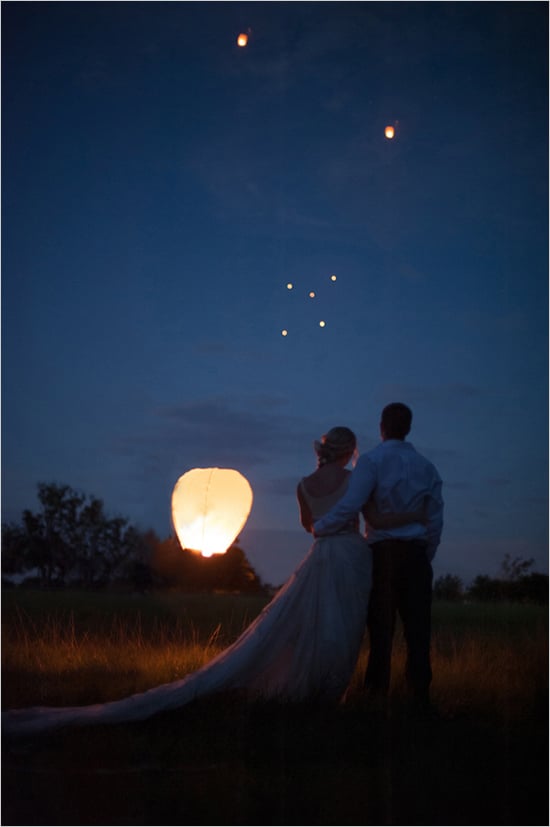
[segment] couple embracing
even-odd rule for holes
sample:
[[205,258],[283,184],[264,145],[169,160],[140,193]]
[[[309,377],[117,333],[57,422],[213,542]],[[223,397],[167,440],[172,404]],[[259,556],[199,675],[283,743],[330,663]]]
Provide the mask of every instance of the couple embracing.
[[[436,468],[406,441],[412,422],[411,410],[401,402],[385,406],[380,421],[381,444],[359,457],[353,471],[346,467],[357,454],[356,436],[347,427],[335,427],[314,443],[318,469],[300,481],[297,491],[301,523],[315,538],[307,555],[281,589],[238,639],[202,668],[181,679],[117,701],[81,707],[36,707],[3,712],[3,733],[13,736],[46,732],[63,726],[114,723],[140,720],[178,708],[204,696],[240,689],[250,698],[268,698],[291,702],[317,699],[334,703],[343,700],[355,669],[367,622],[371,641],[365,684],[368,693],[383,698],[389,691],[392,642],[397,612],[401,616],[407,647],[407,682],[414,699],[424,705],[429,702],[432,572],[431,563],[441,538],[443,516],[442,483]],[[366,529],[363,535],[360,530],[360,514],[364,516]]]
[[[412,413],[409,407],[401,403],[391,403],[382,410],[380,425],[381,442],[376,448],[360,456],[352,473],[344,469],[355,446],[354,434],[345,428],[335,428],[325,436],[319,448],[320,466],[316,473],[301,481],[298,490],[303,525],[321,542],[328,536],[336,534],[343,543],[354,516],[361,512],[365,519],[365,539],[372,561],[372,583],[368,603],[369,657],[364,687],[372,698],[379,699],[387,695],[390,684],[392,644],[397,612],[401,618],[407,649],[406,680],[411,697],[422,706],[428,704],[432,676],[430,658],[432,586],[433,573],[431,564],[440,541],[443,523],[442,481],[433,464],[420,454],[406,438],[411,429]],[[312,489],[329,499],[316,500],[319,511],[315,514],[315,500],[311,498]],[[325,462],[329,456],[333,465],[342,469],[340,473],[326,467]],[[339,475],[341,488],[333,488]]]

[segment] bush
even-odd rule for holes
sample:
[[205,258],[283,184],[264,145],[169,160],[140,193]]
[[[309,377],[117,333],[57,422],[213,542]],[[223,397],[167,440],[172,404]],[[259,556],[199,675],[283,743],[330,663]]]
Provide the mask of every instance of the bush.
[[464,597],[464,586],[462,580],[457,576],[448,574],[438,578],[434,584],[433,593],[434,599],[449,601],[461,601]]
[[532,573],[524,575],[512,580],[494,578],[484,575],[477,576],[467,591],[468,597],[475,600],[488,601],[502,601],[547,604],[549,600],[549,578],[547,574],[537,573]]

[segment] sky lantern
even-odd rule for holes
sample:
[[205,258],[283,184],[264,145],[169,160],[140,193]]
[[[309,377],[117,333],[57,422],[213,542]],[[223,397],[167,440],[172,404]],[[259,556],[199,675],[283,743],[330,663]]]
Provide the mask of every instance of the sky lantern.
[[389,125],[385,127],[385,131],[384,133],[386,138],[389,139],[393,139],[393,138],[395,134],[395,130],[394,126]]
[[244,47],[247,45],[248,41],[248,35],[245,33],[240,33],[237,39],[237,43],[239,47]]
[[172,494],[171,505],[173,525],[182,548],[196,551],[207,557],[217,554],[223,554],[233,543],[245,524],[251,511],[253,496],[251,486],[243,475],[233,469],[212,467],[193,469],[182,475],[177,481]]
[[335,282],[337,279],[336,274],[335,276],[334,274],[330,276],[330,280],[333,282]]

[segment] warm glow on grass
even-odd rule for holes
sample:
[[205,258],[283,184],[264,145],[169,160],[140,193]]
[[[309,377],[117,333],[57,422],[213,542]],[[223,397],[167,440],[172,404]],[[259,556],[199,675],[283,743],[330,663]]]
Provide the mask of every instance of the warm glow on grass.
[[[79,704],[112,700],[181,677],[204,664],[235,639],[267,603],[268,597],[249,595],[173,595],[169,593],[143,596],[103,593],[39,592],[12,590],[5,595],[2,652],[4,704],[8,706]],[[443,714],[452,717],[467,712],[487,717],[500,717],[508,725],[511,719],[523,720],[547,694],[547,606],[435,605],[432,650],[434,701]],[[401,696],[406,666],[406,651],[401,627],[397,628],[392,660],[392,697]],[[369,646],[364,642],[349,696],[361,699]]]

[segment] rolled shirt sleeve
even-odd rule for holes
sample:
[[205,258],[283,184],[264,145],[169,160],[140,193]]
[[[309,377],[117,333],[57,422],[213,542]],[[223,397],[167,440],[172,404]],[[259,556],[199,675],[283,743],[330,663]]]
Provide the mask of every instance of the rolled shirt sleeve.
[[427,547],[426,554],[431,562],[434,558],[438,547],[440,543],[443,526],[444,502],[442,495],[442,481],[437,473],[436,477],[429,496],[428,503]]

